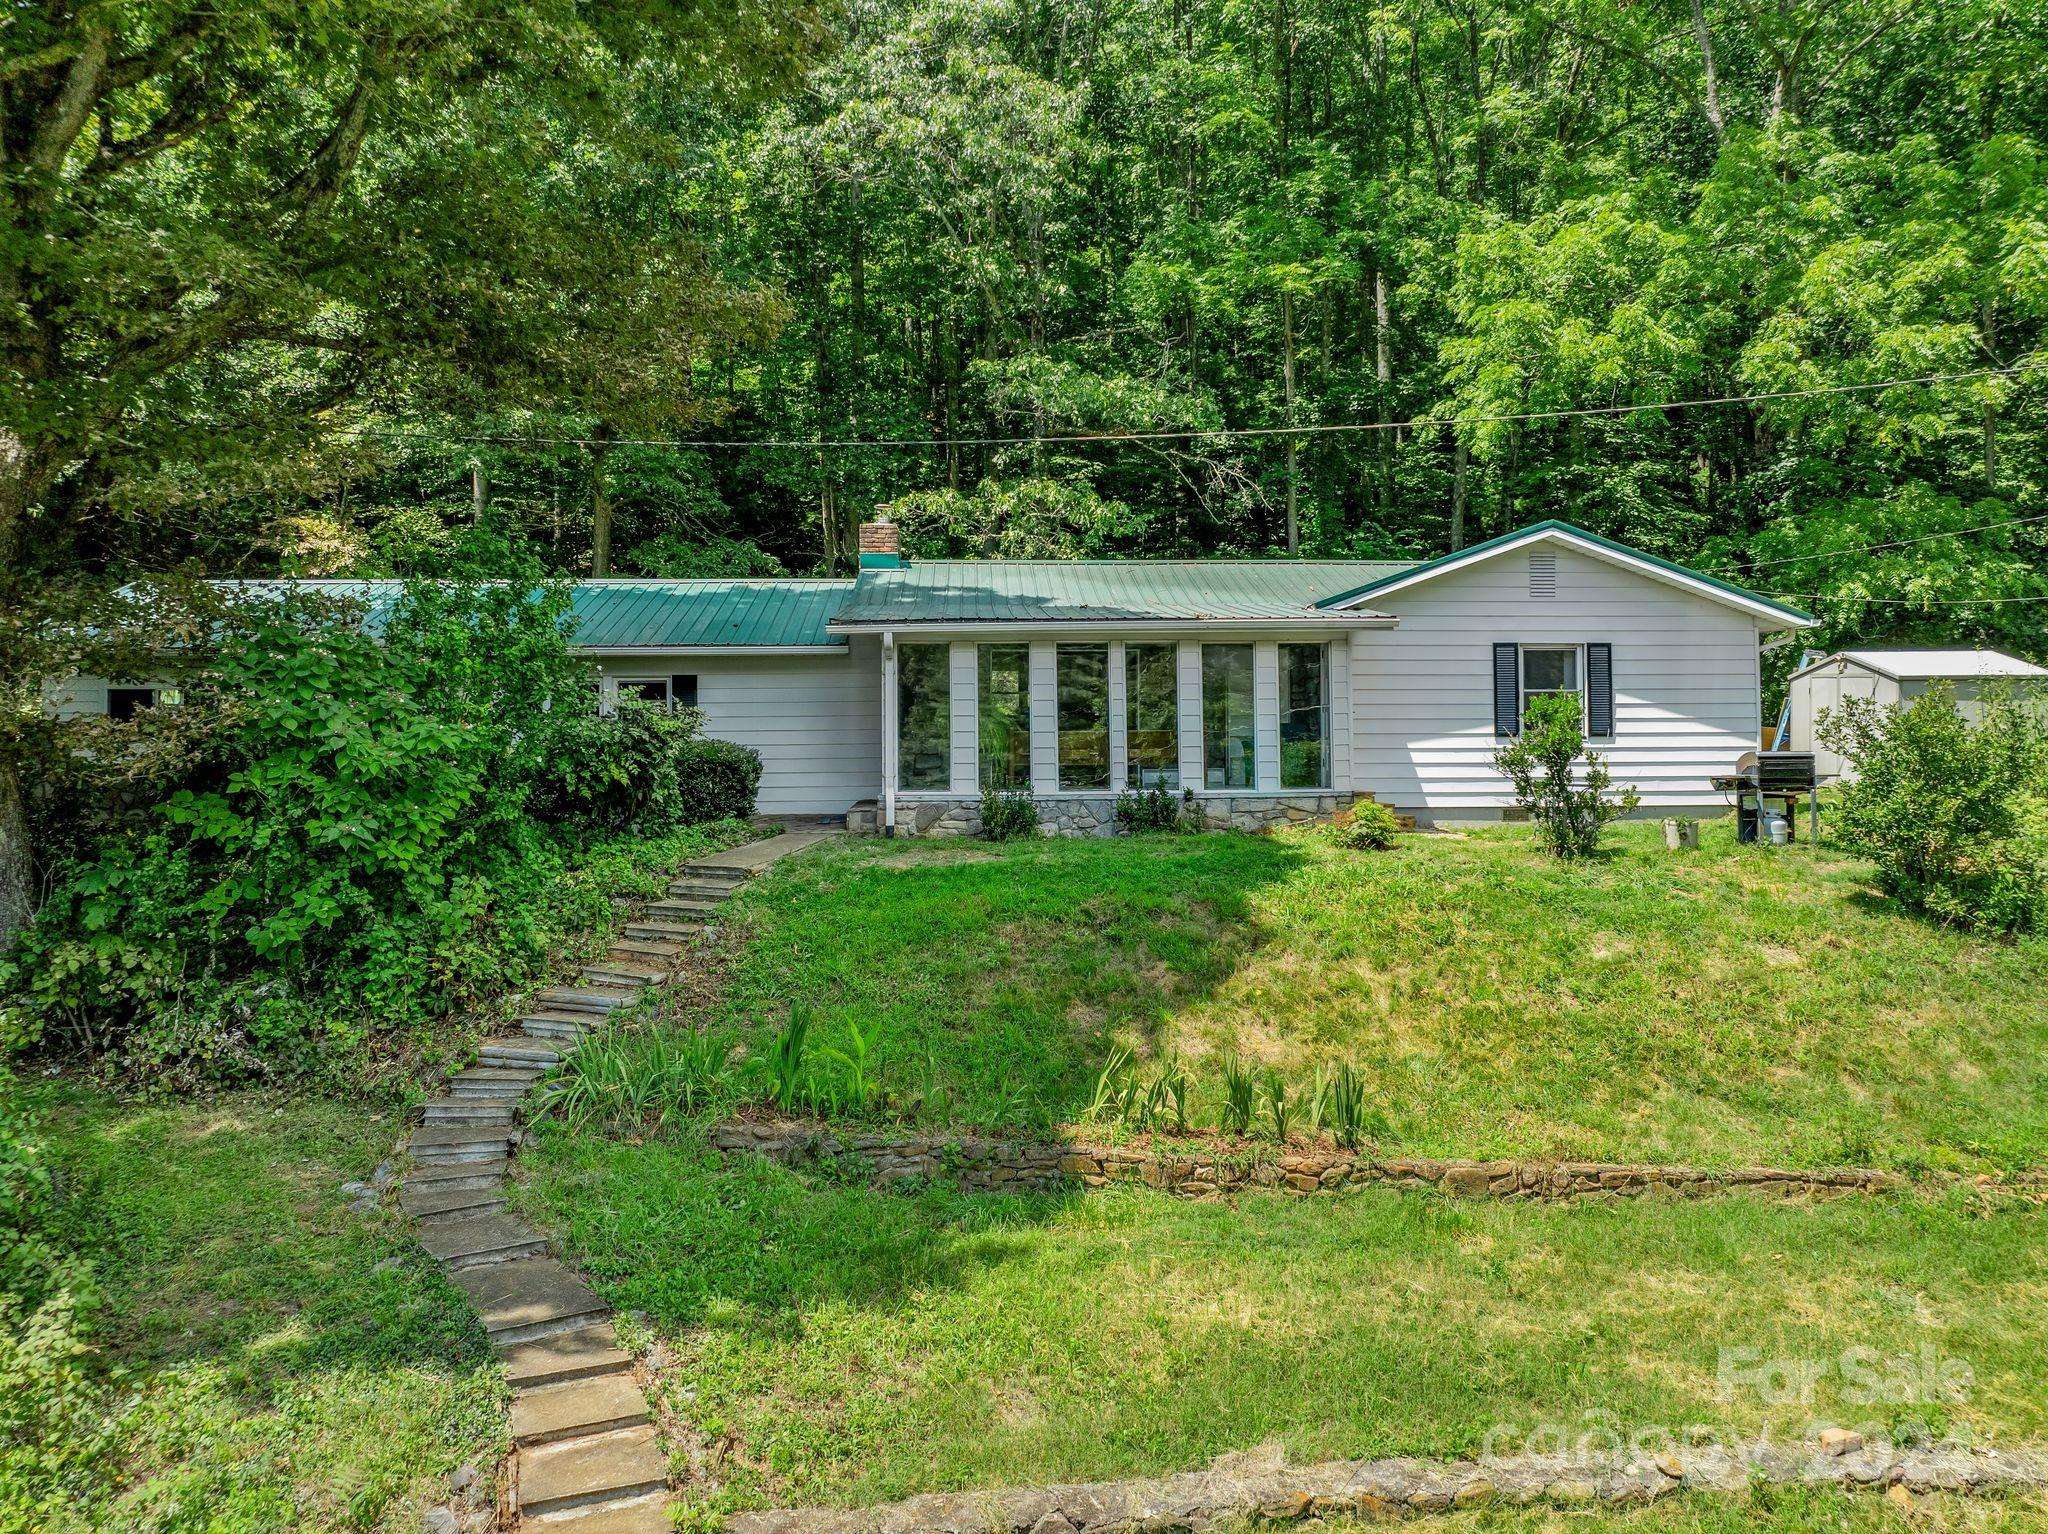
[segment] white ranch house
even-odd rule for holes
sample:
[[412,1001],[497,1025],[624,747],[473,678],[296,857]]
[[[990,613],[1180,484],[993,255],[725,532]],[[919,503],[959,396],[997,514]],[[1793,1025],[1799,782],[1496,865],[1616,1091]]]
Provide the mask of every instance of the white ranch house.
[[[1592,742],[1650,813],[1726,808],[1710,783],[1760,738],[1760,640],[1814,624],[1808,614],[1567,525],[1548,521],[1424,564],[1294,560],[928,561],[902,559],[891,525],[864,526],[856,580],[601,580],[576,585],[576,646],[598,666],[601,707],[626,694],[701,710],[707,734],[755,748],[763,758],[762,814],[849,816],[854,827],[907,835],[971,829],[984,790],[1030,791],[1049,826],[1074,833],[1110,829],[1115,794],[1140,787],[1190,791],[1211,823],[1249,825],[1322,816],[1367,795],[1423,821],[1499,818],[1514,800],[1490,759],[1535,692],[1570,691],[1581,696]],[[52,701],[63,711],[133,708],[148,692],[80,679]]]

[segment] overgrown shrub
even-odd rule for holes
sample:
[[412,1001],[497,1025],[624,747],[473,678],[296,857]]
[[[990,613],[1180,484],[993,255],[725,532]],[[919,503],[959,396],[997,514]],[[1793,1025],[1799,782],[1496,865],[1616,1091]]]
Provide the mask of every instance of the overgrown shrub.
[[1121,793],[1115,799],[1114,814],[1120,830],[1127,834],[1194,831],[1200,829],[1200,818],[1191,789],[1176,795],[1172,789],[1162,786]]
[[753,814],[763,763],[755,750],[724,741],[699,737],[686,743],[676,756],[675,777],[679,815],[683,824],[700,824],[719,820],[744,819]]
[[[538,971],[549,959],[553,897],[585,836],[626,823],[642,806],[638,767],[680,757],[691,723],[650,717],[607,726],[589,718],[589,671],[569,652],[567,589],[502,553],[493,578],[414,579],[376,609],[346,608],[293,589],[244,598],[203,627],[209,660],[178,706],[147,710],[117,738],[101,725],[82,773],[148,791],[130,814],[97,825],[56,868],[32,929],[0,973],[0,1038],[17,1045],[42,1035],[92,1053],[115,1051],[132,1071],[189,1079],[311,1069],[377,1034],[409,1031]],[[669,819],[679,818],[686,800],[668,772]],[[546,825],[534,813],[544,800],[558,818]]]
[[603,833],[659,834],[682,826],[750,816],[762,767],[759,755],[748,748],[700,737],[701,716],[691,709],[671,713],[654,704],[623,701],[614,715],[601,717],[582,710],[544,723],[531,801],[533,813],[548,823]]
[[1337,846],[1356,851],[1384,850],[1390,847],[1399,831],[1399,823],[1393,811],[1374,800],[1362,800],[1335,817],[1330,824],[1330,838]]
[[1529,813],[1547,850],[1562,858],[1581,858],[1596,855],[1605,825],[1632,812],[1640,800],[1634,787],[1611,794],[1611,778],[1601,757],[1585,748],[1580,698],[1574,693],[1540,695],[1529,704],[1520,735],[1495,752],[1494,764],[1513,784],[1518,804]]
[[1028,791],[1007,792],[999,790],[990,790],[984,794],[981,806],[981,826],[983,836],[993,842],[1025,838],[1036,834],[1039,827],[1039,812],[1035,801]]
[[1842,786],[1832,826],[1837,838],[1874,860],[1885,891],[1946,921],[1993,930],[2017,930],[2048,926],[2048,744],[2037,705],[2017,693],[1992,690],[1982,698],[1974,724],[1958,708],[1952,690],[1943,683],[1901,707],[1854,698],[1823,712],[1817,729],[1821,742],[1854,762],[1856,777]]

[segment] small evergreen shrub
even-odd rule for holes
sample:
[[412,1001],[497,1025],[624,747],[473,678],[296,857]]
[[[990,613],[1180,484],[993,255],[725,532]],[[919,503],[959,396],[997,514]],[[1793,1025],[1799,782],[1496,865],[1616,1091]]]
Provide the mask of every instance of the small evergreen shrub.
[[1333,818],[1330,827],[1331,840],[1338,846],[1355,851],[1375,851],[1389,849],[1399,830],[1397,818],[1391,809],[1375,801],[1364,800]]
[[1040,823],[1037,805],[1029,791],[1012,791],[990,790],[984,794],[981,807],[982,836],[993,841],[1004,841],[1029,837],[1036,834]]
[[1494,764],[1513,783],[1518,805],[1526,812],[1548,851],[1561,858],[1585,858],[1597,854],[1605,825],[1632,812],[1640,800],[1633,787],[1612,794],[1610,776],[1602,759],[1585,748],[1580,698],[1571,692],[1538,696],[1529,704],[1521,734],[1495,752]]
[[1114,815],[1120,830],[1126,834],[1139,834],[1195,831],[1200,829],[1200,819],[1191,790],[1185,790],[1178,796],[1168,787],[1161,785],[1153,788],[1120,793],[1115,800]]
[[1857,777],[1843,785],[1832,824],[1837,837],[1876,862],[1881,886],[1890,894],[1947,922],[2006,932],[2048,926],[2048,739],[2037,710],[2018,694],[1994,691],[1983,697],[1975,724],[1963,715],[1947,685],[1939,685],[1902,707],[1853,698],[1821,714],[1820,741],[1854,761]]
[[759,753],[749,748],[721,740],[698,738],[685,743],[675,757],[675,777],[680,823],[692,825],[728,819],[745,819],[753,814],[763,765]]

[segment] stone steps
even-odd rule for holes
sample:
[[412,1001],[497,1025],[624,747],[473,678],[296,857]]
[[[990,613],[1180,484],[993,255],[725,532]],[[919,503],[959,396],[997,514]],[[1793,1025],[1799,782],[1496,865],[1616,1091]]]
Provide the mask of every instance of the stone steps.
[[663,1492],[667,1488],[668,1464],[652,1425],[641,1425],[522,1450],[518,1458],[516,1504],[523,1515],[542,1514]]
[[498,1353],[509,1383],[515,1391],[616,1373],[631,1368],[631,1356],[619,1348],[610,1319],[533,1340],[499,1346]]
[[518,1022],[522,1032],[530,1037],[552,1043],[566,1044],[572,1047],[585,1035],[601,1026],[600,1020],[589,1014],[549,1011],[530,1012],[520,1016]]
[[550,1534],[674,1534],[675,1526],[667,1514],[667,1498],[664,1492],[645,1495],[606,1504],[599,1508],[528,1517],[522,1521],[521,1529]]
[[428,1165],[473,1164],[506,1159],[511,1136],[506,1128],[490,1126],[449,1125],[445,1126],[424,1126],[414,1131],[410,1144],[410,1152],[414,1162]]
[[646,1400],[631,1373],[622,1370],[577,1380],[550,1384],[518,1392],[511,1406],[511,1436],[516,1445],[528,1447],[645,1424],[652,1420]]
[[419,1234],[420,1243],[448,1272],[455,1273],[494,1264],[545,1255],[546,1242],[525,1222],[503,1213],[481,1213],[469,1217],[436,1221],[423,1225]]
[[702,936],[705,929],[701,920],[682,920],[640,919],[627,922],[623,930],[629,940],[675,943],[680,946]]
[[677,880],[700,880],[714,882],[729,889],[736,889],[752,877],[754,869],[737,867],[728,864],[700,861],[683,864],[676,872]]
[[685,921],[704,918],[717,909],[720,902],[700,899],[672,897],[649,902],[645,908],[645,915],[649,918],[664,921]]
[[556,1048],[530,1037],[500,1037],[487,1039],[479,1046],[478,1057],[479,1063],[488,1067],[531,1067],[545,1069],[552,1068],[563,1059],[568,1051]]
[[459,1220],[504,1210],[506,1206],[501,1173],[499,1182],[470,1189],[442,1190],[427,1184],[415,1192],[412,1178],[401,1188],[400,1207],[410,1218],[422,1224],[445,1220]]
[[699,878],[688,878],[672,881],[667,887],[667,894],[672,898],[705,901],[715,905],[728,900],[740,885],[735,883]]
[[610,1310],[569,1268],[549,1257],[531,1257],[469,1269],[451,1275],[469,1296],[494,1344],[526,1342],[577,1329],[609,1318]]
[[450,1078],[448,1084],[450,1095],[456,1098],[493,1098],[509,1093],[515,1096],[522,1094],[545,1073],[537,1067],[528,1068],[473,1066]]
[[423,1109],[422,1122],[432,1125],[509,1126],[513,1123],[518,1097],[500,1095],[492,1097],[449,1097],[429,1102]]
[[533,1010],[546,1012],[587,1014],[601,1020],[608,1017],[613,1012],[630,1006],[639,1000],[639,992],[636,988],[584,983],[579,985],[551,987],[535,994],[528,1001]]
[[666,969],[672,967],[688,955],[690,948],[686,942],[677,939],[635,938],[628,937],[615,941],[608,951],[607,958],[655,961]]
[[404,1188],[423,1194],[431,1192],[437,1194],[502,1188],[509,1164],[503,1154],[493,1159],[479,1162],[439,1164],[415,1164],[404,1179]]
[[607,959],[583,966],[582,974],[586,982],[594,986],[621,987],[637,986],[644,988],[664,983],[673,973],[672,967],[667,965],[645,965],[638,963]]

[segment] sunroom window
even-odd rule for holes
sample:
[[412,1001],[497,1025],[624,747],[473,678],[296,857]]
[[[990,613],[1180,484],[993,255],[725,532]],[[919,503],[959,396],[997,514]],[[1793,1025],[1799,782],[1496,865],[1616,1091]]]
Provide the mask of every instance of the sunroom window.
[[1327,682],[1327,647],[1323,645],[1287,644],[1279,645],[1280,693],[1280,780],[1282,788],[1321,788],[1329,786],[1329,706]]
[[942,790],[950,787],[950,701],[949,647],[941,644],[907,644],[898,649],[899,785],[906,790]]
[[1107,789],[1110,784],[1108,674],[1108,645],[1061,643],[1056,650],[1059,788],[1066,791]]
[[1127,786],[1133,789],[1176,788],[1180,787],[1178,721],[1178,648],[1170,644],[1127,644],[1125,654],[1127,765]]
[[1029,645],[983,645],[978,647],[978,726],[981,787],[985,790],[1019,790],[1031,787]]
[[1206,645],[1202,646],[1204,754],[1204,783],[1208,789],[1251,789],[1256,783],[1253,663],[1253,645]]

